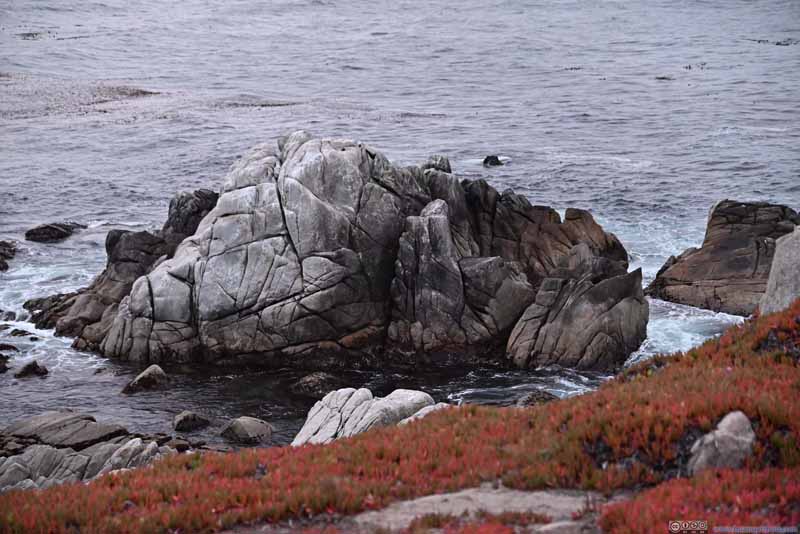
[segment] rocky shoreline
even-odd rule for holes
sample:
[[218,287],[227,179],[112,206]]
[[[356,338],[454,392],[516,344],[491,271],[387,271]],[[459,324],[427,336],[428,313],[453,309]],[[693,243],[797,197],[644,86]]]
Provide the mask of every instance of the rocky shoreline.
[[[486,364],[527,369],[549,366],[617,371],[646,338],[650,306],[645,296],[741,315],[782,310],[798,297],[798,213],[783,205],[723,200],[712,208],[703,246],[670,258],[645,291],[640,270],[629,271],[628,253],[616,236],[603,230],[586,210],[567,209],[563,218],[552,208],[534,205],[511,191],[500,193],[482,180],[460,180],[444,156],[433,156],[421,166],[398,167],[369,146],[346,140],[318,139],[301,130],[279,140],[276,146],[260,145],[231,167],[219,194],[206,190],[178,194],[170,204],[167,221],[158,233],[112,230],[106,238],[107,266],[88,287],[76,292],[29,300],[25,305],[36,327],[74,338],[73,348],[99,352],[109,357],[152,365],[123,391],[128,394],[169,383],[157,363],[294,367],[315,371],[291,386],[296,395],[318,399],[292,444],[325,443],[375,428],[411,422],[450,405],[436,402],[425,392],[399,389],[380,399],[367,389],[349,388],[327,369],[404,366],[424,368],[434,361],[459,365]],[[163,455],[203,448],[204,444],[166,435],[140,436],[81,413],[51,412],[11,425],[0,434],[0,490],[38,488],[64,482],[91,480],[110,471],[142,466]],[[241,445],[269,444],[270,423],[244,416],[231,421],[221,435]],[[174,428],[187,431],[209,424],[203,416],[185,411],[175,417]],[[0,372],[6,371],[14,345],[0,346]],[[2,262],[14,258],[15,243],[0,242]],[[32,360],[29,375],[47,376],[48,370]],[[539,394],[525,403],[546,402],[554,398]]]

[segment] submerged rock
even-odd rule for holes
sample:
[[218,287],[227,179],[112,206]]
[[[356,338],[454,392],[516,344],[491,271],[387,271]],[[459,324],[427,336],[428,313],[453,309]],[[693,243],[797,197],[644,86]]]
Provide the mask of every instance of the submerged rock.
[[715,430],[698,439],[692,446],[688,467],[690,475],[695,475],[706,468],[738,468],[751,453],[756,437],[749,420],[743,412],[737,411],[728,414],[720,421]]
[[759,309],[762,314],[767,314],[777,312],[789,307],[792,303],[800,297],[800,226],[795,228],[793,232],[782,237],[776,241],[776,248],[765,292],[760,301]]
[[498,166],[504,165],[500,158],[496,155],[489,155],[484,158],[483,162],[483,166],[487,167]]
[[52,243],[64,240],[72,235],[79,229],[84,229],[88,226],[73,222],[65,222],[61,223],[56,223],[44,224],[25,231],[25,239],[29,241],[44,243]]
[[207,190],[199,190],[192,193],[180,193],[171,200],[167,221],[161,230],[155,234],[144,231],[111,230],[107,235],[105,245],[107,260],[106,268],[88,287],[73,293],[56,295],[27,301],[23,306],[32,312],[32,320],[38,328],[55,328],[56,335],[75,337],[74,347],[81,350],[97,350],[106,335],[117,312],[118,303],[130,293],[133,283],[148,272],[160,258],[169,257],[184,238],[194,232],[199,222],[216,204],[217,194]]
[[375,398],[368,389],[346,388],[331,392],[312,407],[302,428],[291,444],[297,446],[309,443],[328,443],[339,438],[352,436],[366,431],[372,428],[394,425],[415,414],[425,407],[434,405],[434,399],[426,393],[419,391],[399,389],[382,398]]
[[342,380],[335,376],[325,372],[315,372],[303,377],[289,386],[289,391],[295,395],[311,398],[318,400],[322,399],[326,394],[343,386]]
[[207,418],[190,411],[183,411],[175,416],[173,420],[173,428],[177,431],[188,432],[208,426],[211,422]]
[[705,237],[701,249],[690,248],[677,257],[670,257],[646,291],[647,295],[664,300],[736,315],[749,315],[753,313],[765,291],[775,250],[775,240],[791,232],[800,221],[800,215],[792,209],[782,205],[763,203],[750,203],[725,200],[715,205],[710,212]]
[[272,426],[266,422],[256,418],[246,416],[242,416],[231,421],[221,433],[222,436],[234,442],[242,444],[251,445],[259,444],[265,442],[270,439],[273,431]]
[[15,378],[24,378],[34,376],[38,376],[42,377],[48,375],[49,371],[44,365],[40,365],[37,360],[33,360],[23,366],[21,370],[14,374]]
[[13,259],[16,254],[17,250],[16,243],[9,241],[0,241],[0,271],[5,271],[9,268],[8,261],[9,260]]
[[186,361],[292,366],[316,369],[345,365],[376,365],[392,359],[411,365],[428,353],[445,352],[463,357],[487,357],[501,346],[542,283],[575,245],[583,242],[594,256],[627,265],[627,253],[616,237],[603,231],[587,211],[568,209],[564,221],[554,209],[533,205],[514,192],[499,193],[483,181],[458,180],[445,157],[435,157],[419,167],[397,167],[370,147],[348,140],[316,139],[301,130],[279,140],[278,146],[260,145],[230,168],[216,205],[168,260],[160,262],[132,285],[131,291],[107,317],[110,325],[99,347],[105,355],[141,362]]
[[6,372],[10,369],[8,365],[9,358],[10,357],[1,353],[0,354],[0,374],[2,374]]
[[160,366],[154,364],[151,365],[126,385],[122,392],[128,394],[130,394],[145,390],[151,390],[163,387],[169,383],[169,378]]

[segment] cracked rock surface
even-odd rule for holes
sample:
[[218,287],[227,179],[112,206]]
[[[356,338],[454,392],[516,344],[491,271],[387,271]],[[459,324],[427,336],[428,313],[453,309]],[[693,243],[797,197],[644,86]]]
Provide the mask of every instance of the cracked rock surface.
[[375,398],[370,390],[363,388],[357,390],[353,388],[345,388],[331,392],[312,407],[303,426],[291,444],[296,447],[307,443],[318,444],[328,443],[336,439],[356,435],[373,428],[398,424],[407,419],[417,419],[446,406],[435,404],[431,396],[421,391],[398,389],[383,398]]
[[677,257],[670,257],[646,290],[647,295],[660,299],[725,313],[748,316],[753,313],[766,289],[776,245],[775,240],[793,231],[796,225],[800,223],[800,215],[790,207],[760,202],[752,203],[725,200],[718,203],[711,209],[703,243],[700,248],[690,248]]
[[800,298],[800,227],[796,227],[792,233],[779,238],[776,242],[776,248],[765,292],[761,299],[759,308],[762,314],[767,314],[777,312],[789,307],[794,300]]
[[392,360],[411,364],[427,354],[441,352],[482,357],[506,345],[507,337],[543,283],[577,244],[584,244],[592,257],[627,269],[627,253],[615,235],[604,232],[587,211],[567,209],[563,222],[555,209],[532,205],[526,198],[510,191],[500,194],[484,181],[458,180],[445,157],[436,155],[420,166],[399,167],[371,147],[349,140],[315,138],[299,130],[273,144],[260,144],[230,168],[215,206],[174,253],[132,284],[130,292],[104,320],[109,326],[98,347],[106,355],[144,363],[200,361],[224,364],[288,365],[316,370],[340,366],[373,366]]
[[159,445],[156,441],[131,435],[122,426],[99,423],[90,415],[70,412],[47,412],[40,415],[18,421],[5,428],[0,434],[0,490],[44,488],[60,483],[86,481],[115,470],[142,467],[163,455],[174,453],[173,449]]
[[159,232],[112,230],[107,235],[105,246],[108,259],[105,270],[94,279],[89,286],[74,293],[56,295],[27,301],[23,306],[32,312],[32,320],[38,328],[55,328],[56,335],[74,337],[73,347],[83,350],[97,350],[104,338],[116,314],[119,303],[128,295],[134,282],[149,271],[160,258],[170,256],[185,237],[192,234],[201,220],[216,203],[218,194],[207,190],[199,190],[192,193],[181,193],[175,196],[170,203],[168,220]]

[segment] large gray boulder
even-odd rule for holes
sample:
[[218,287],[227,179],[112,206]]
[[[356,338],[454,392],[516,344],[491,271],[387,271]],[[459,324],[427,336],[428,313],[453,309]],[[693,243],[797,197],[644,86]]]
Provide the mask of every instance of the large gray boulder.
[[787,308],[800,297],[800,227],[796,227],[792,233],[779,238],[776,242],[776,248],[765,292],[761,299],[759,309],[762,314],[768,314],[780,311]]
[[29,300],[24,307],[32,312],[32,321],[40,328],[55,328],[56,335],[75,337],[74,347],[83,350],[97,350],[110,327],[120,301],[130,293],[133,283],[148,272],[159,259],[171,256],[181,241],[195,231],[200,221],[215,205],[218,195],[211,191],[201,189],[191,193],[181,192],[171,200],[167,221],[161,230],[154,233],[143,231],[111,230],[107,235],[105,245],[107,256],[107,265],[103,272],[95,278],[89,286],[76,292]]
[[461,181],[453,174],[446,158],[436,156],[421,166],[397,167],[374,149],[350,140],[318,139],[301,130],[279,140],[277,147],[261,144],[231,167],[216,205],[172,255],[133,283],[130,294],[120,302],[100,347],[106,355],[139,362],[194,361],[253,364],[317,369],[343,365],[373,365],[394,357],[408,364],[428,353],[440,351],[464,355],[505,344],[509,333],[543,282],[576,244],[585,244],[591,255],[627,267],[627,254],[616,237],[603,231],[587,211],[569,209],[563,221],[554,209],[533,205],[514,192],[499,193],[483,181]]
[[753,203],[724,200],[715,205],[710,212],[705,237],[701,248],[690,248],[677,257],[670,257],[646,290],[647,295],[660,299],[726,313],[746,316],[754,312],[767,288],[767,283],[776,246],[775,240],[791,232],[800,221],[800,215],[794,210],[786,206],[761,202]]
[[698,439],[692,446],[688,467],[689,474],[694,475],[705,469],[712,468],[738,468],[752,452],[756,437],[749,420],[743,412],[737,411],[728,414],[720,421],[715,430]]
[[297,446],[309,443],[315,444],[328,443],[336,439],[355,435],[373,428],[394,425],[416,414],[425,407],[434,406],[434,399],[426,393],[419,391],[399,389],[382,398],[375,398],[369,389],[346,388],[331,392],[312,407],[303,426],[291,444]]

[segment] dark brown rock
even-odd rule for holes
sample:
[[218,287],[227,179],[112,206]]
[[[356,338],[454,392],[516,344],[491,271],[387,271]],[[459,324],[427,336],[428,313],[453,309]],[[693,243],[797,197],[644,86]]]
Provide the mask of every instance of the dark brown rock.
[[180,432],[188,432],[209,426],[210,422],[207,418],[190,411],[183,411],[175,416],[173,420],[173,429]]
[[45,366],[41,365],[35,360],[25,364],[19,372],[15,373],[15,378],[24,378],[34,376],[38,376],[43,377],[48,375],[49,371]]
[[337,377],[329,373],[323,372],[314,372],[303,377],[290,385],[288,389],[294,395],[321,400],[328,392],[344,387],[343,381]]
[[29,241],[44,243],[52,243],[64,240],[74,234],[76,230],[86,228],[86,226],[75,222],[64,222],[62,223],[53,223],[41,225],[28,230],[25,234],[25,239]]
[[553,394],[543,390],[535,390],[537,391],[530,392],[523,395],[516,401],[516,406],[523,407],[533,406],[554,401],[559,399],[559,397]]
[[16,243],[9,241],[0,241],[0,271],[4,271],[8,269],[8,260],[11,260],[16,254],[17,250]]
[[782,205],[763,203],[751,203],[723,200],[713,207],[709,217],[705,237],[701,249],[690,248],[677,257],[670,257],[646,290],[647,295],[672,302],[738,315],[749,315],[754,312],[765,291],[775,250],[775,240],[793,231],[795,225],[800,224],[800,215],[792,209]]

